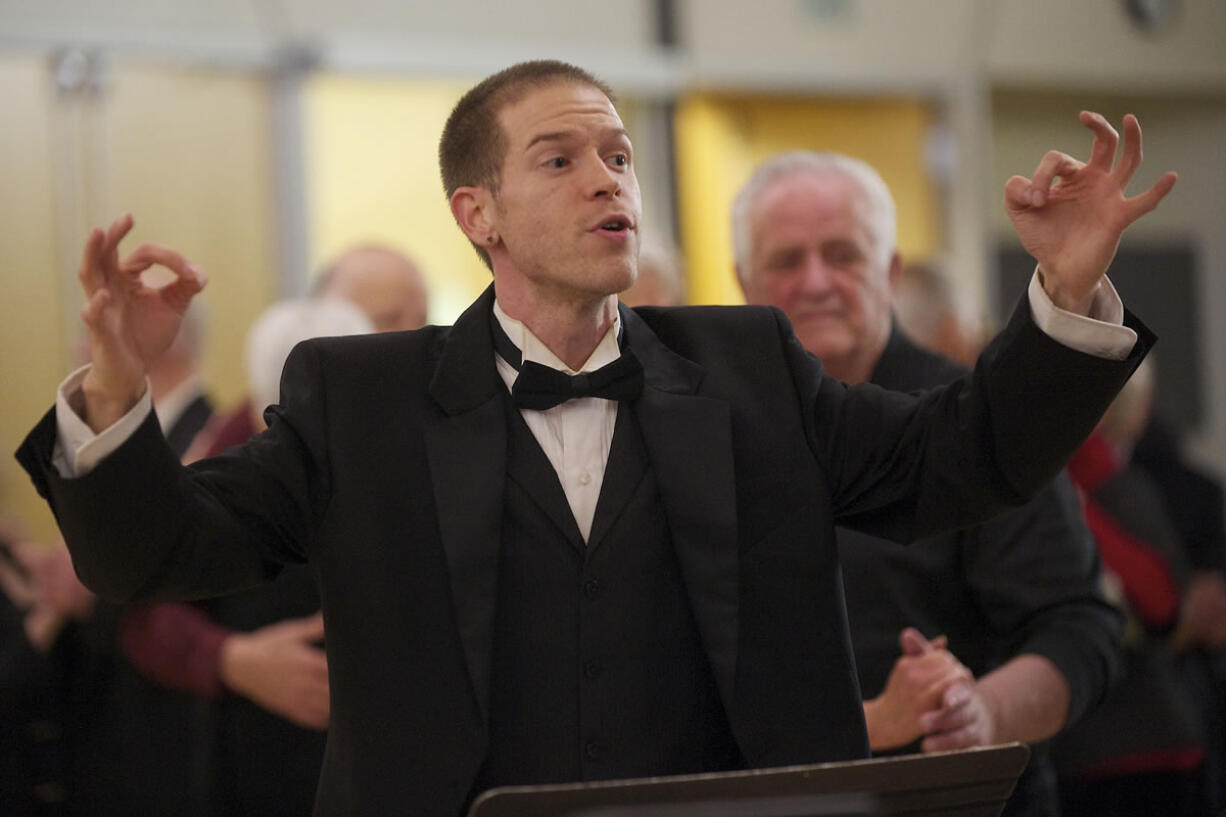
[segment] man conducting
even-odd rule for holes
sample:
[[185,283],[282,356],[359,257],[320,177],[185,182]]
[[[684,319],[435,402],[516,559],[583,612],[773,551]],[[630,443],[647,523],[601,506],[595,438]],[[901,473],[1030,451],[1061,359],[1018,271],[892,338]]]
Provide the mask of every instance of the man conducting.
[[[906,747],[923,737],[922,749],[933,751],[1013,741],[1032,743],[1049,738],[1102,697],[1115,667],[1122,620],[1098,590],[1099,562],[1074,491],[1064,475],[1024,506],[978,526],[930,538],[907,549],[854,530],[838,529],[838,539],[852,640],[871,747],[876,752]],[[905,393],[943,385],[962,376],[960,367],[916,345],[892,320],[892,287],[900,271],[894,202],[882,178],[867,164],[847,156],[799,151],[771,158],[757,167],[733,203],[733,226],[738,276],[748,303],[776,306],[786,314],[803,346],[821,360],[826,373],[848,383],[868,382]],[[1043,747],[1037,747],[1005,813],[1038,817],[1059,813],[1054,776]],[[933,648],[926,638],[948,638],[949,651]]]
[[[170,249],[147,244],[121,260],[116,247],[132,225],[128,216],[87,239],[81,269],[94,363],[65,380],[56,403],[18,454],[56,513],[84,582],[110,598],[206,596],[261,582],[287,563],[312,561],[321,585],[333,706],[316,813],[456,815],[478,791],[496,785],[696,772],[862,757],[868,746],[837,576],[835,522],[905,541],[978,519],[1039,490],[1088,431],[1151,343],[1149,333],[1119,324],[1123,308],[1103,278],[1123,229],[1170,191],[1173,174],[1132,200],[1121,192],[1140,161],[1140,128],[1127,118],[1124,157],[1112,167],[1116,136],[1104,119],[1086,116],[1096,141],[1089,163],[1049,153],[1033,177],[1010,180],[1006,201],[1024,242],[1039,262],[1041,308],[1023,305],[973,378],[919,400],[826,378],[775,310],[752,308],[620,310],[616,294],[634,282],[641,207],[631,144],[606,87],[580,68],[544,60],[519,64],[483,80],[460,100],[444,128],[439,155],[452,214],[493,271],[493,285],[451,327],[304,343],[290,356],[268,429],[238,452],[183,468],[166,450],[144,396],[146,363],[167,341],[204,274]],[[1091,355],[1053,339],[1035,320],[1063,339],[1062,323],[1094,323]],[[154,294],[141,285],[138,272],[157,262],[177,273],[177,282]]]

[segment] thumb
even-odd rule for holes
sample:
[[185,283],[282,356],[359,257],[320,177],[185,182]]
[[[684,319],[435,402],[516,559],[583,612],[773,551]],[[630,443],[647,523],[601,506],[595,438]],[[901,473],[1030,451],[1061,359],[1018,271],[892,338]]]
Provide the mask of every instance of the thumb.
[[918,656],[934,650],[933,646],[916,628],[908,627],[900,631],[899,642],[902,653],[907,656]]

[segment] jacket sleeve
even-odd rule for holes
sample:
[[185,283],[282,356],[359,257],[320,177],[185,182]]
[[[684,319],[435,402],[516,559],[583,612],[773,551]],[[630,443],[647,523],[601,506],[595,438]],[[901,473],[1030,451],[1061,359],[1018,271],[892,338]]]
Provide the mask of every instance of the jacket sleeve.
[[283,564],[305,561],[317,520],[328,498],[325,428],[327,410],[318,356],[310,342],[297,346],[286,365],[282,383],[282,406],[269,409],[269,429],[235,451],[183,467],[167,445],[152,413],[128,440],[82,478],[63,479],[51,461],[56,435],[54,409],[32,431],[16,454],[41,495],[48,501],[65,538],[82,582],[104,599],[119,602],[162,599],[185,600],[232,593],[273,578]]
[[896,541],[909,542],[926,535],[979,522],[1007,508],[1021,505],[1052,479],[1091,430],[1153,343],[1153,335],[1129,314],[1125,322],[1138,331],[1139,340],[1127,359],[1118,362],[1077,352],[1046,336],[1031,320],[1028,302],[1022,299],[1004,331],[985,349],[972,373],[950,385],[916,395],[889,392],[867,383],[849,387],[822,374],[820,364],[801,347],[781,313],[776,313],[784,349],[806,417],[806,436],[817,460],[827,476],[836,523]]

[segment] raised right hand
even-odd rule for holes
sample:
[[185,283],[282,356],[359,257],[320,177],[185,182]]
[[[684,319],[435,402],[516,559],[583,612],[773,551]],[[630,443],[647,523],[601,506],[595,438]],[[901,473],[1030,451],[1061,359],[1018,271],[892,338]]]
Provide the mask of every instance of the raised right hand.
[[[124,215],[114,221],[105,233],[99,229],[93,230],[86,242],[78,275],[87,299],[81,314],[90,334],[92,367],[81,385],[85,405],[78,407],[87,423],[96,433],[106,428],[128,412],[143,393],[146,373],[151,362],[173,342],[191,298],[205,286],[207,276],[179,253],[156,244],[143,244],[121,261],[117,247],[133,226],[132,216]],[[155,265],[163,266],[175,274],[175,280],[161,288],[151,288],[142,281],[141,273]]]

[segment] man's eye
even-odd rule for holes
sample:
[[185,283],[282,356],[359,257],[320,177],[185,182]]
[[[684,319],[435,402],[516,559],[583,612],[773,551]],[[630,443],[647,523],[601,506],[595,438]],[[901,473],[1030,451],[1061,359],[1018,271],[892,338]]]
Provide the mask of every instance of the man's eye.
[[629,157],[625,154],[617,154],[612,157],[611,161],[615,166],[622,167],[629,165]]
[[793,252],[788,252],[776,255],[768,259],[766,266],[771,270],[780,271],[786,271],[794,269],[798,267],[803,257],[801,253]]
[[824,254],[827,263],[838,266],[849,266],[859,261],[860,255],[854,247],[839,246],[828,249]]
[[559,156],[551,159],[546,163],[549,168],[561,169],[567,166],[568,162],[566,158]]

